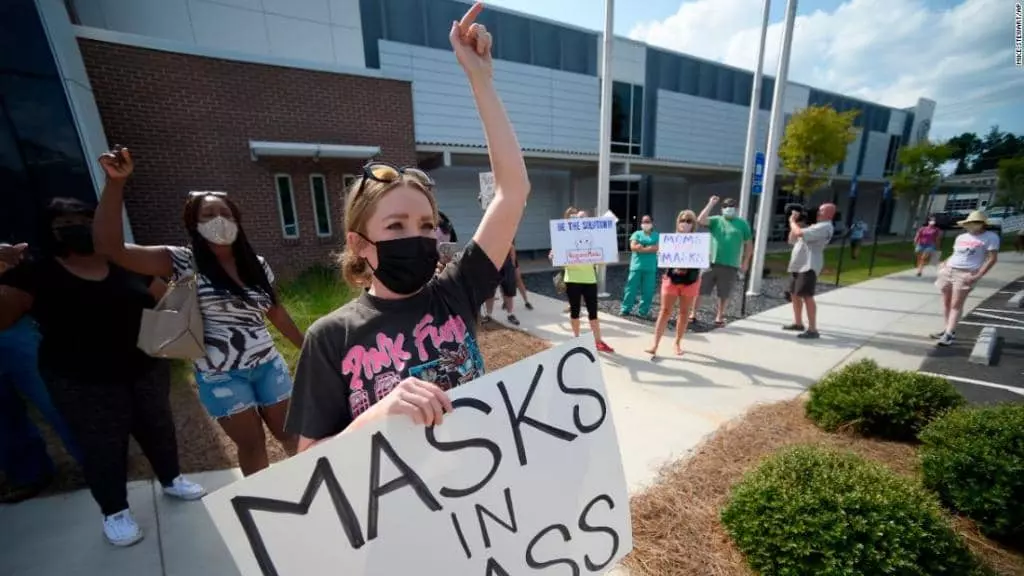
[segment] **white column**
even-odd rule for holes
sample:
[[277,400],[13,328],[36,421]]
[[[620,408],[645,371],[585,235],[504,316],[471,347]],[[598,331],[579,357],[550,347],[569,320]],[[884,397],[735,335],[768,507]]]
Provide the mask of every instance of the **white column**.
[[753,259],[750,271],[757,271],[751,275],[748,295],[760,295],[768,237],[771,231],[771,223],[774,212],[774,192],[778,161],[778,148],[783,129],[782,122],[783,110],[792,40],[798,0],[787,0],[786,18],[782,41],[782,47],[776,77],[772,105],[772,113],[769,127],[768,146],[766,151],[763,189],[760,201]]
[[740,218],[747,219],[749,215],[749,208],[752,184],[753,168],[755,160],[757,131],[763,71],[764,54],[767,30],[769,22],[770,0],[764,0],[761,34],[757,57],[756,68],[753,79],[743,171],[740,194],[739,211]]
[[[609,208],[610,156],[612,117],[612,63],[614,7],[614,0],[605,0],[605,25],[603,37],[602,58],[600,111],[601,117],[599,149],[599,163],[597,179],[597,210],[595,216],[602,216]],[[607,298],[606,285],[606,266],[599,266],[598,289],[599,295]]]

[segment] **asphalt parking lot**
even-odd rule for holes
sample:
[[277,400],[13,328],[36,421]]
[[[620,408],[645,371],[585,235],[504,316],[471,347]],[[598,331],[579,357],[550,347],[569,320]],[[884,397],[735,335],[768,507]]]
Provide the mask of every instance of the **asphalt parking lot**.
[[[936,347],[922,365],[921,371],[946,376],[971,403],[986,404],[1005,402],[1024,402],[1024,308],[1010,308],[1007,304],[1013,293],[1024,289],[1024,275],[986,300],[969,314],[965,315],[957,329],[956,340],[951,347]],[[995,326],[999,337],[993,362],[990,366],[971,364],[968,360],[978,335],[985,326]]]

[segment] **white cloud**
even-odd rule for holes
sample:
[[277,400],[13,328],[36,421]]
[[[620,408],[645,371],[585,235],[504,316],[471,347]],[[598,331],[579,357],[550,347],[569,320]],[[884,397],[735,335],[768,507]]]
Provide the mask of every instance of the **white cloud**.
[[[986,131],[973,120],[986,117],[985,111],[1016,102],[1024,105],[1024,74],[1013,65],[1012,38],[1012,7],[1003,0],[966,0],[951,8],[930,8],[925,0],[849,0],[829,12],[818,10],[796,17],[789,76],[790,80],[896,107],[912,107],[921,96],[938,102],[931,135],[944,138],[966,129]],[[629,36],[647,43],[753,70],[760,34],[762,0],[685,0],[676,13],[663,20],[638,23]],[[765,56],[765,72],[774,76],[779,56],[783,23],[779,21],[769,26]]]

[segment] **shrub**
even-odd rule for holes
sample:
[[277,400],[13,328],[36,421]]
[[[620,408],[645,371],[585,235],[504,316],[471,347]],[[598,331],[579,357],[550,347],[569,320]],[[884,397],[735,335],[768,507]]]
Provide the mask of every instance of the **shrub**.
[[915,483],[853,454],[810,447],[797,447],[785,450],[769,458],[737,484],[722,514],[722,522],[753,570],[762,575],[814,576],[881,574],[916,575],[969,575],[986,573],[950,526],[933,495]]
[[1009,542],[1024,543],[1024,404],[956,410],[930,424],[920,434],[923,445],[920,452],[925,485],[934,490],[949,507],[975,520],[986,535]]
[[825,430],[833,432],[846,426],[864,435],[897,440],[914,440],[925,425],[949,410],[964,405],[964,399],[949,382],[942,378],[911,372],[880,368],[873,360],[862,360],[830,373],[810,389],[810,397],[806,407],[807,416]]

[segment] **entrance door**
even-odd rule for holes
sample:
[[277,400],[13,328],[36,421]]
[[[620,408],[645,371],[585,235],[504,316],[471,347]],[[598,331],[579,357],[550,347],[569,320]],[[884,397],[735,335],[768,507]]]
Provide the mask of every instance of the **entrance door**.
[[618,248],[621,253],[629,250],[629,238],[639,227],[639,182],[627,181],[610,181],[609,208],[619,219],[617,225]]

